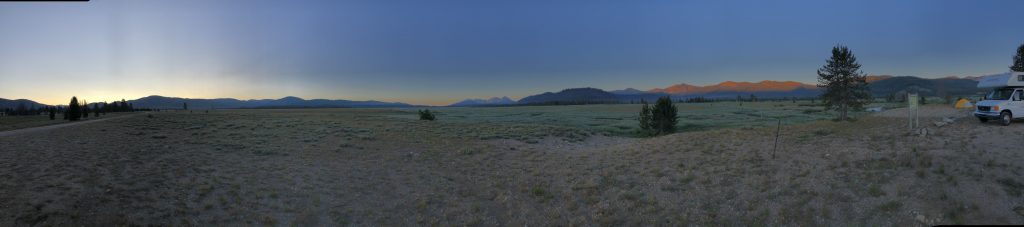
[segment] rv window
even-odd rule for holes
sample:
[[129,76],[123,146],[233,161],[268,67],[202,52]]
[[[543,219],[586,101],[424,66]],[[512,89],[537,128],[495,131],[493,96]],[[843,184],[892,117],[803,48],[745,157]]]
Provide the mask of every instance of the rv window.
[[993,91],[989,94],[986,96],[986,100],[1009,100],[1013,94],[1015,90],[1011,88],[1005,88],[1001,89],[998,89]]
[[1018,81],[1024,81],[1024,75],[1018,75]]

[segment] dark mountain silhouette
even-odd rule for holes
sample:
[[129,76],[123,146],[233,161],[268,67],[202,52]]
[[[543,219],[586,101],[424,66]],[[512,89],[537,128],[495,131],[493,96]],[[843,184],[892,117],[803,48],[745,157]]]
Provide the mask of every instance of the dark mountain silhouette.
[[482,106],[503,105],[507,105],[516,104],[516,101],[511,99],[507,97],[494,97],[487,99],[468,99],[455,103],[448,105],[451,106]]
[[[703,86],[698,86],[682,83],[663,88],[657,88],[651,89],[645,92],[625,92],[617,93],[621,102],[636,102],[642,99],[650,101],[668,95],[672,98],[678,100],[687,99],[700,96],[709,99],[734,99],[738,96],[742,96],[745,98],[752,94],[760,98],[786,98],[795,97],[802,98],[820,96],[821,90],[814,85],[801,83],[792,81],[776,81],[767,80],[759,82],[740,82],[728,81],[713,85]],[[628,91],[631,89],[626,89],[618,91]]]
[[[581,88],[567,89],[556,93],[548,92],[527,97],[519,100],[518,104],[575,104],[598,103],[628,103],[643,100],[651,101],[667,95],[676,100],[683,100],[696,97],[703,97],[709,99],[721,99],[732,100],[739,96],[745,99],[752,95],[760,99],[797,98],[807,98],[820,96],[822,89],[813,85],[790,81],[734,82],[728,81],[714,85],[706,86],[697,86],[686,84],[678,84],[664,88],[656,88],[643,92],[632,88],[608,92],[594,88]],[[961,96],[975,94],[986,90],[976,88],[977,84],[976,77],[927,79],[908,76],[883,76],[869,76],[869,89],[874,97],[886,97],[890,94],[905,95],[907,91],[916,92],[926,96]]]
[[908,92],[915,92],[927,96],[937,96],[942,97],[947,95],[956,96],[971,95],[986,91],[989,89],[981,89],[977,88],[978,81],[974,77],[962,78],[949,78],[927,79],[910,76],[897,76],[879,80],[869,83],[869,87],[873,97],[886,97],[891,94],[900,95],[904,95]]
[[894,76],[888,75],[868,75],[865,82],[872,83],[876,81],[888,79],[892,78]]
[[168,109],[181,109],[184,103],[188,103],[190,109],[218,109],[241,108],[337,108],[360,107],[408,107],[413,105],[402,103],[392,102],[368,101],[335,100],[319,99],[306,100],[301,98],[291,96],[277,99],[241,100],[228,98],[210,99],[196,99],[156,96],[149,96],[143,98],[127,101],[133,104],[135,108]]
[[[554,93],[550,92],[526,97],[518,101],[514,101],[507,97],[483,99],[469,99],[455,103],[448,106],[485,106],[489,105],[546,104],[630,103],[643,99],[650,101],[668,95],[677,100],[687,99],[699,96],[710,99],[734,99],[738,96],[747,97],[752,94],[760,98],[786,98],[793,97],[802,98],[820,96],[821,90],[814,85],[790,81],[766,81],[753,83],[728,81],[708,86],[696,86],[683,83],[663,88],[657,88],[646,91],[630,88],[609,92],[594,88],[573,88]],[[396,102],[336,100],[318,99],[308,100],[292,96],[276,99],[241,100],[230,98],[206,99],[196,99],[156,96],[155,95],[129,101],[136,108],[165,109],[181,109],[186,102],[191,109],[270,108],[336,108],[359,107],[411,107],[416,105]],[[875,98],[887,97],[891,94],[901,96],[909,92],[915,92],[927,96],[964,96],[984,93],[990,89],[977,89],[978,79],[984,76],[950,77],[931,79],[908,76],[873,75],[868,77],[870,91]],[[0,98],[0,109],[6,108],[15,109],[22,103],[28,108],[40,108],[48,105],[25,99],[10,100]]]
[[617,95],[599,89],[587,87],[589,88],[576,88],[566,89],[556,93],[548,92],[541,94],[526,97],[519,100],[517,104],[579,104],[602,103],[613,103],[620,102]]
[[27,108],[33,109],[41,107],[48,106],[49,105],[42,104],[31,100],[25,99],[20,99],[12,100],[4,99],[0,98],[0,109],[10,108],[11,109],[15,109],[20,105],[18,104],[23,104]]
[[772,93],[782,93],[802,90],[817,90],[816,86],[792,81],[776,81],[767,80],[755,83],[749,82],[740,82],[726,81],[715,85],[703,86],[696,86],[683,83],[674,85],[663,89],[657,88],[649,90],[649,92],[656,93],[664,93],[683,96],[688,95],[713,94],[716,93],[746,93],[746,94],[763,92]]
[[618,95],[631,95],[642,94],[647,93],[647,92],[632,88],[625,88],[627,89],[608,91],[611,93]]

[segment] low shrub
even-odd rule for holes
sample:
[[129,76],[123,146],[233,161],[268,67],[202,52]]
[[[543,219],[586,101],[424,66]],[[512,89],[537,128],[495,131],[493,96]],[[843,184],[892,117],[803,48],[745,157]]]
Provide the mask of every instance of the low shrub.
[[436,119],[435,115],[427,109],[422,110],[418,111],[420,120],[427,120],[432,121]]

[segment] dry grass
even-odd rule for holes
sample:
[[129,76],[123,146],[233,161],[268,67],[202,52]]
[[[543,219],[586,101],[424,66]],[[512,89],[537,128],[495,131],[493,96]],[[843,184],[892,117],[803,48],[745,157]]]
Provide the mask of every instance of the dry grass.
[[908,134],[902,118],[864,117],[855,122],[820,121],[786,126],[773,160],[774,128],[735,128],[685,133],[646,139],[610,137],[591,130],[564,126],[507,122],[488,123],[453,121],[421,121],[394,116],[411,113],[401,110],[373,109],[335,109],[331,110],[236,110],[201,113],[155,113],[153,118],[138,116],[42,133],[15,135],[0,139],[0,225],[110,225],[115,224],[226,225],[670,225],[854,225],[1021,224],[1024,219],[1013,210],[1021,205],[1021,156],[1016,145],[1024,130],[1020,125],[1004,127],[964,118],[926,138]]
[[[50,120],[48,115],[22,116],[6,116],[0,117],[0,131],[6,131],[20,129],[37,127],[57,124],[68,123],[69,121],[62,119],[62,115],[58,114],[54,120]],[[114,117],[123,115],[128,113],[113,113],[102,115],[98,118],[91,115],[87,118],[81,120],[86,121],[93,119],[100,119]]]

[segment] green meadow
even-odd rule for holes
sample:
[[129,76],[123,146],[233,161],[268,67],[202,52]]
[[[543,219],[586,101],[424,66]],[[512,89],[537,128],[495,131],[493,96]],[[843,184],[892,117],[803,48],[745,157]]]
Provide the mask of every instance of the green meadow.
[[[429,108],[437,113],[438,121],[459,123],[482,124],[518,124],[559,126],[585,130],[606,135],[619,136],[635,136],[638,129],[636,117],[641,108],[641,104],[602,104],[598,105],[527,106],[485,107],[441,107]],[[775,102],[758,102],[676,103],[680,117],[680,132],[698,131],[721,128],[752,128],[776,125],[781,118],[782,124],[794,124],[834,118],[831,112],[824,111],[820,103],[783,101]],[[398,109],[403,113],[390,114],[389,117],[416,119],[415,108]]]

